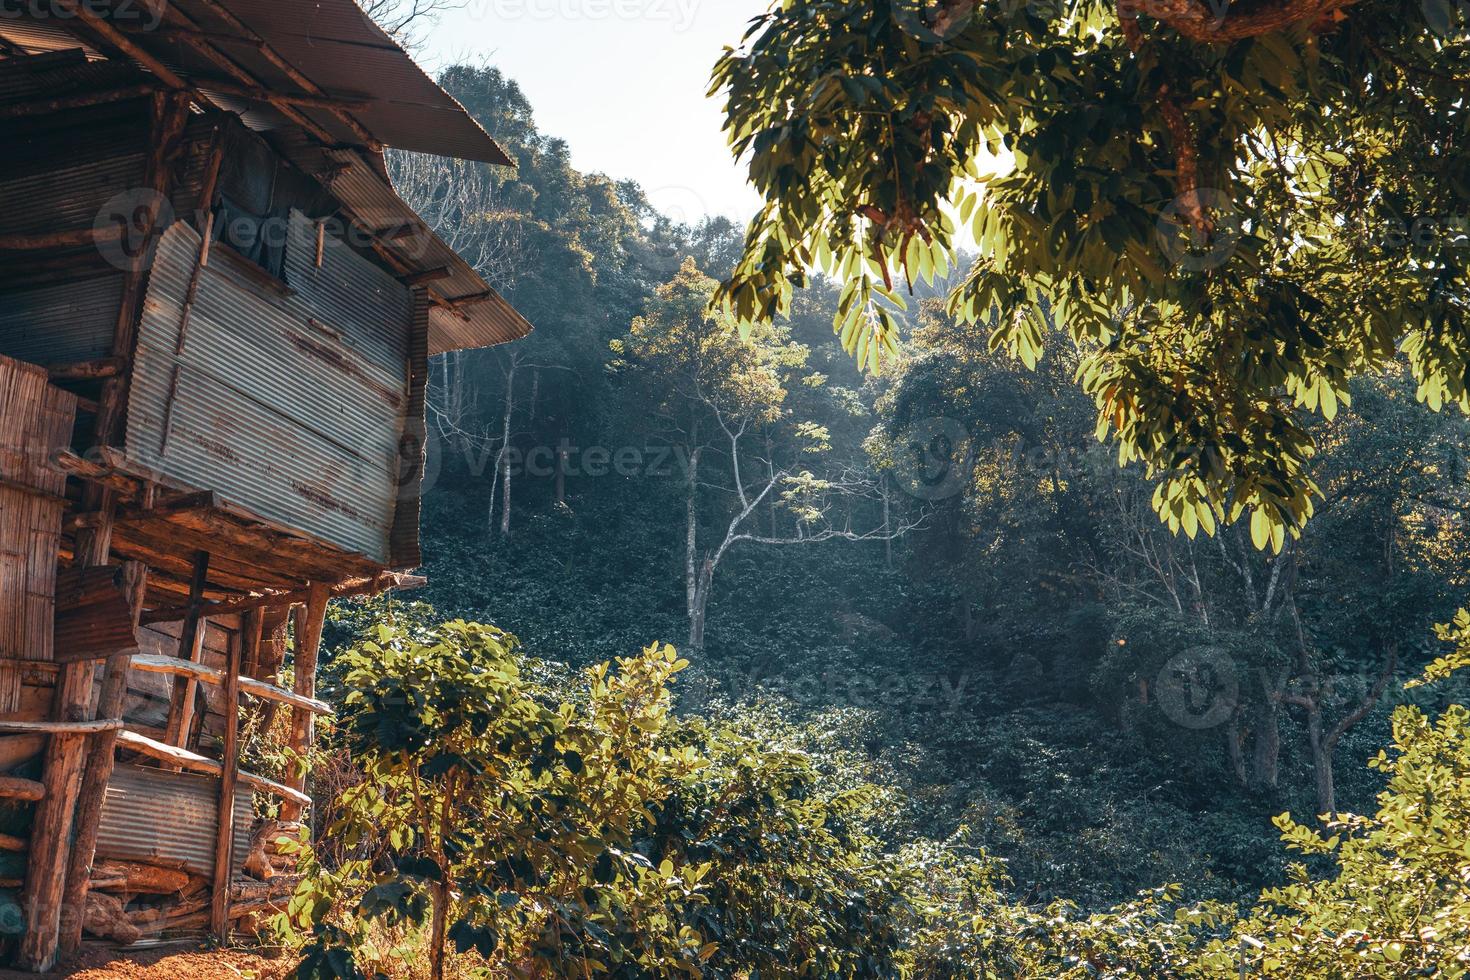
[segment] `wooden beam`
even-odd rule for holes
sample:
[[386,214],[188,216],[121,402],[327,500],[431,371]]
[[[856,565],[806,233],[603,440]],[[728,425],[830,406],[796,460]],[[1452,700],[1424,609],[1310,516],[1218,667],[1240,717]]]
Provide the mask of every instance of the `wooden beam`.
[[[85,770],[78,797],[75,836],[67,863],[64,899],[67,909],[84,909],[90,885],[102,810],[113,769],[118,729],[112,729],[94,738],[89,746]],[[129,651],[121,651],[108,658],[105,665],[96,713],[104,718],[122,718],[125,705],[131,656]],[[127,562],[123,567],[124,588],[135,633],[147,589],[148,570],[138,562]],[[58,939],[60,951],[71,954],[80,948],[82,933],[82,916],[74,915],[65,918],[60,925]]]
[[223,708],[225,728],[222,751],[222,768],[219,790],[213,890],[211,906],[211,930],[221,942],[228,938],[230,891],[233,874],[233,852],[235,793],[239,777],[238,753],[239,749],[240,677],[244,648],[248,645],[253,650],[260,644],[263,620],[259,610],[247,615],[238,641],[230,645],[225,671]]
[[68,722],[60,721],[40,721],[0,720],[0,734],[44,734],[48,735],[65,734],[87,735],[120,730],[123,726],[122,720],[113,719]]
[[29,847],[28,841],[24,838],[8,834],[0,833],[0,851],[15,853],[25,853]]
[[[221,775],[221,763],[190,751],[163,743],[134,732],[125,729],[118,733],[117,745],[122,748],[137,752],[168,763],[171,767],[216,776]],[[310,797],[296,789],[241,770],[239,774],[239,782],[262,792],[268,793],[303,806],[311,802]]]
[[[136,654],[130,660],[134,669],[147,673],[170,674],[176,676],[191,676],[200,682],[229,688],[227,672],[190,660],[150,654]],[[335,710],[328,704],[314,698],[306,697],[264,681],[241,674],[236,677],[242,692],[262,699],[286,704],[320,715],[333,715]],[[255,615],[260,610],[253,610],[245,615]]]
[[[258,47],[261,55],[307,93],[319,96],[327,95],[324,91],[287,59],[283,57],[263,38],[251,29],[231,9],[215,0],[200,0],[201,4],[242,38]],[[333,112],[369,149],[380,153],[384,146],[344,108],[333,108]]]
[[411,287],[441,280],[449,277],[453,274],[448,267],[439,267],[405,275],[399,277],[403,284]]
[[59,10],[70,14],[80,20],[92,30],[122,51],[160,79],[171,88],[188,91],[190,87],[185,80],[126,36],[109,22],[94,12],[90,5],[76,0],[54,0]]
[[105,357],[92,360],[75,362],[52,364],[47,367],[48,374],[53,381],[61,380],[68,381],[101,380],[119,375],[126,368],[126,359],[121,357]]
[[47,794],[46,787],[42,782],[13,776],[0,776],[0,798],[28,802],[37,802],[43,800]]
[[337,96],[322,94],[298,94],[275,91],[264,87],[238,84],[214,80],[196,79],[196,85],[206,92],[217,92],[223,95],[263,102],[274,105],[281,104],[306,108],[351,111],[371,108],[372,102],[367,96]]
[[0,251],[35,251],[60,248],[92,246],[101,243],[121,240],[126,230],[122,225],[110,225],[103,228],[91,228],[35,234],[10,234],[0,235]]
[[[370,579],[352,579],[333,587],[331,598],[339,598],[378,594],[382,592],[411,590],[425,587],[429,583],[425,577],[388,572]],[[293,605],[307,601],[310,589],[266,593],[223,602],[205,603],[204,614],[211,618],[239,613],[259,608]],[[143,623],[178,622],[187,614],[188,606],[173,606],[150,610],[143,615]]]
[[0,108],[0,120],[6,120],[44,115],[74,109],[114,103],[137,98],[145,98],[157,90],[157,85],[141,84],[104,91],[43,100],[32,101]]
[[[296,624],[294,676],[294,692],[302,697],[314,698],[318,656],[326,609],[332,591],[327,584],[313,582],[310,587],[305,605],[300,608]],[[297,706],[293,711],[289,747],[296,757],[289,785],[300,792],[305,790],[307,776],[305,765],[313,738],[314,714]],[[288,801],[280,808],[283,821],[300,820],[303,806]]]
[[[198,550],[194,557],[190,594],[189,610],[184,620],[178,648],[181,654],[188,659],[196,661],[200,659],[207,623],[202,617],[203,592],[207,580],[210,557],[208,552]],[[166,737],[171,744],[186,748],[192,727],[197,682],[193,677],[185,676],[175,682],[166,729]]]

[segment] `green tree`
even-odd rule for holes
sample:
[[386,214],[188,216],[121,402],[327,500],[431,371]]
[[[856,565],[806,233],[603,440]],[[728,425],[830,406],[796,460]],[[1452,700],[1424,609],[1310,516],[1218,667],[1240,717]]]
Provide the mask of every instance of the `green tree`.
[[[716,284],[689,259],[675,278],[661,288],[646,315],[635,319],[627,335],[614,343],[615,368],[633,380],[637,394],[651,400],[648,411],[659,420],[657,435],[673,448],[684,471],[684,578],[690,649],[703,650],[707,611],[717,569],[733,547],[745,543],[773,546],[815,544],[832,540],[873,540],[901,535],[907,528],[877,526],[870,530],[853,530],[852,505],[875,492],[867,472],[826,470],[822,464],[831,446],[827,427],[794,414],[788,397],[791,388],[820,386],[824,379],[807,371],[808,348],[791,341],[785,328],[765,325],[740,334],[708,309]],[[716,494],[729,500],[722,504],[707,501]]]
[[1470,26],[1449,2],[1282,0],[1217,9],[1200,0],[977,4],[970,0],[790,0],[774,6],[717,65],[713,84],[726,98],[728,136],[767,203],[750,227],[743,259],[717,298],[747,323],[783,313],[812,269],[835,274],[845,284],[836,323],[844,345],[870,367],[896,348],[903,286],[943,275],[967,228],[982,255],[950,302],[957,315],[988,326],[989,344],[1034,365],[1053,316],[1079,351],[1078,381],[1094,403],[1098,434],[1114,436],[1123,462],[1139,459],[1162,488],[1155,505],[1163,518],[1214,526],[1248,516],[1256,545],[1280,551],[1314,512],[1312,413],[1332,421],[1354,377],[1379,374],[1404,354],[1423,402],[1470,407],[1467,368],[1470,182],[1464,91],[1470,76]]

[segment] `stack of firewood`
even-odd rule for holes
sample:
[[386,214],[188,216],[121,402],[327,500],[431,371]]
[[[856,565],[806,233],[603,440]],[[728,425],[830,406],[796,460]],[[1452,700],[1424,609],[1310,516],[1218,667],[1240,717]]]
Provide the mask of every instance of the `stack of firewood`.
[[[168,931],[208,927],[212,896],[211,881],[182,867],[130,861],[98,860],[94,864],[84,917],[84,929],[90,934],[128,944]],[[259,916],[282,909],[301,878],[296,872],[297,856],[290,842],[297,840],[300,825],[267,820],[254,830],[245,863],[246,877],[231,883],[229,917],[241,931],[250,931]]]

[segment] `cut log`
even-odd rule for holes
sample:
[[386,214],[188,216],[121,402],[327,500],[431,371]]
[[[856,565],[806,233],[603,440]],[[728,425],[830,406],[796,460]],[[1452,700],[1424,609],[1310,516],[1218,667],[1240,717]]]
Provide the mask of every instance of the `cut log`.
[[85,735],[120,730],[124,723],[118,719],[103,719],[99,720],[77,722],[0,720],[0,734],[76,734]]
[[[144,754],[177,767],[218,777],[222,771],[219,762],[178,747],[169,745],[128,730],[122,730],[118,735],[117,746]],[[240,782],[262,792],[272,794],[302,806],[310,804],[312,799],[303,792],[251,773],[241,771],[239,775]]]
[[[146,672],[191,676],[200,681],[217,686],[225,685],[227,678],[226,672],[202,663],[154,654],[137,654],[132,659],[132,665],[135,669]],[[240,675],[239,680],[241,690],[256,697],[287,704],[322,715],[334,715],[334,709],[328,704],[314,698],[306,697],[267,682]]]
[[33,780],[10,776],[0,776],[0,799],[18,800],[28,802],[38,802],[44,798],[46,794],[45,786],[40,782]]
[[111,860],[100,860],[95,862],[93,869],[94,881],[93,888],[102,887],[95,883],[100,880],[123,882],[122,886],[106,888],[112,891],[127,891],[141,894],[170,895],[183,892],[190,885],[191,875],[186,871],[146,863]]
[[142,932],[129,918],[120,899],[100,892],[88,892],[83,919],[83,928],[93,935],[114,940],[128,946],[142,939]]
[[28,849],[29,845],[26,839],[8,834],[0,833],[0,851],[16,853],[25,853]]

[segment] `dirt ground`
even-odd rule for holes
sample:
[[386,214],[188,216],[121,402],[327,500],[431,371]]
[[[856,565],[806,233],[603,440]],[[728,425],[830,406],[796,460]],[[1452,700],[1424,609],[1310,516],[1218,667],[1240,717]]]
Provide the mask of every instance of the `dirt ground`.
[[[125,954],[112,945],[87,944],[76,959],[59,965],[55,971],[45,976],[75,980],[277,980],[290,968],[288,963],[241,950],[204,950],[196,946],[173,944],[152,949],[130,951]],[[0,969],[0,980],[34,980],[36,975]]]

